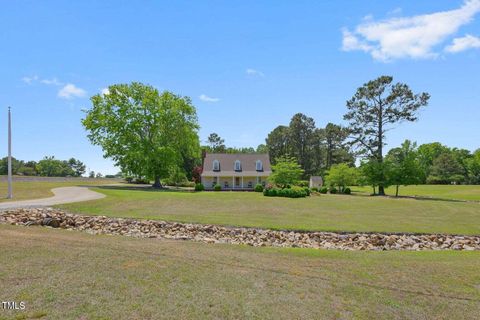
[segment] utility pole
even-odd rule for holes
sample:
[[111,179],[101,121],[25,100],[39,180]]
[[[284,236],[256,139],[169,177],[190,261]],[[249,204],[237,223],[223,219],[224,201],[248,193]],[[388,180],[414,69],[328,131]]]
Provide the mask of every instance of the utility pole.
[[8,194],[7,198],[10,199],[14,198],[13,197],[12,188],[12,165],[11,144],[11,109],[9,106],[8,111]]

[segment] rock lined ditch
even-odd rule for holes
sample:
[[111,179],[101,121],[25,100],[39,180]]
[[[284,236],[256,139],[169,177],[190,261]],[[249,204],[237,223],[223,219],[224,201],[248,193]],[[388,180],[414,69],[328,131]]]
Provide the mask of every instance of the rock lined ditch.
[[241,244],[256,246],[292,247],[351,250],[480,250],[480,236],[469,236],[434,234],[399,234],[365,233],[308,232],[294,231],[282,231],[252,228],[239,228],[197,224],[168,222],[153,220],[140,220],[99,216],[77,215],[51,208],[25,208],[0,211],[0,223],[29,226],[36,225],[83,231],[93,234],[104,234],[121,235],[145,238],[158,238],[197,241],[207,243],[218,243]]

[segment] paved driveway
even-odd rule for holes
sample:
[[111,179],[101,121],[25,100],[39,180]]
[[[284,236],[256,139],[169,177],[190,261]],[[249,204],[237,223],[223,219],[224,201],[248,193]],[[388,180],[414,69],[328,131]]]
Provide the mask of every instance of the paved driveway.
[[88,189],[87,187],[60,187],[52,189],[54,196],[47,198],[37,199],[18,201],[12,201],[4,202],[0,203],[0,210],[5,209],[9,209],[23,207],[39,207],[55,205],[68,203],[85,201],[98,199],[106,197],[105,195]]

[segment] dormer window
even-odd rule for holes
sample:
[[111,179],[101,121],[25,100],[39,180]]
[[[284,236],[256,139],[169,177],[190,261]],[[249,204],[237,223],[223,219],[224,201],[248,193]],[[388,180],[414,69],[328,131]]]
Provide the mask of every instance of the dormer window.
[[256,171],[263,171],[263,165],[261,160],[257,160],[256,163]]
[[241,171],[241,162],[238,160],[236,160],[234,166],[234,170],[237,171]]
[[213,163],[213,171],[220,171],[220,164],[218,160],[214,160]]

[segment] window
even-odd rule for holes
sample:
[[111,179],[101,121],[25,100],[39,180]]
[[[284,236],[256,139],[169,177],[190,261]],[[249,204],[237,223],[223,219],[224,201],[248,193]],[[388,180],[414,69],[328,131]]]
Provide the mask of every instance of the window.
[[235,161],[234,170],[237,171],[241,171],[241,162],[238,160]]
[[220,171],[220,164],[218,160],[214,160],[213,163],[213,171]]
[[256,163],[256,171],[261,171],[263,170],[263,166],[261,160],[257,160]]

